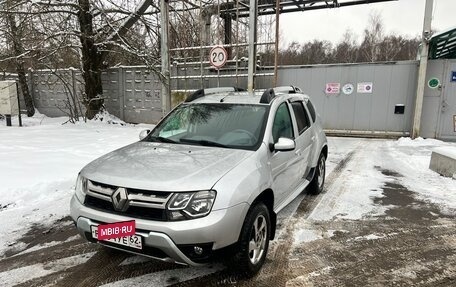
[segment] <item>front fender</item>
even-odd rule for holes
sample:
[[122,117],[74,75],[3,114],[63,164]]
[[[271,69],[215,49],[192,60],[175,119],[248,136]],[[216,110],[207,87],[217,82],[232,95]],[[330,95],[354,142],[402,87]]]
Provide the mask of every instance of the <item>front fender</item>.
[[217,195],[214,204],[213,210],[228,208],[243,203],[251,204],[258,196],[263,191],[271,186],[272,181],[271,170],[267,158],[267,148],[265,144],[262,144],[258,150],[254,154],[243,161],[226,174],[214,185],[213,189],[217,191]]

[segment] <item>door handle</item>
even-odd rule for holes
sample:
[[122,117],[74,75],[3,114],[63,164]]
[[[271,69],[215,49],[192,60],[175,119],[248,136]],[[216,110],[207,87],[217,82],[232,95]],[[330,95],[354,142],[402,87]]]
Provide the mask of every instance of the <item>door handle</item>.
[[312,136],[311,139],[312,142],[315,141],[315,136]]
[[301,150],[299,149],[295,151],[295,154],[300,156],[301,154]]

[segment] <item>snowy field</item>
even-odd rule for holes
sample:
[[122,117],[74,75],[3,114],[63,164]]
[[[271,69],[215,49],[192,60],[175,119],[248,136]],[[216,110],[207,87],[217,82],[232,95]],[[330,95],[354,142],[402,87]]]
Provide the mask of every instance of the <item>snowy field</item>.
[[[4,252],[13,250],[22,255],[39,251],[63,243],[52,240],[30,248],[20,239],[33,227],[50,225],[69,215],[69,201],[74,191],[74,184],[78,171],[87,163],[108,152],[138,140],[139,132],[151,125],[128,125],[108,116],[102,121],[74,124],[62,124],[66,118],[49,118],[38,114],[32,118],[24,118],[24,127],[6,127],[4,121],[0,121],[0,277],[8,279],[5,286],[12,286],[56,272],[63,272],[61,263],[70,268],[83,264],[98,252],[93,251],[71,257],[61,258],[50,263],[32,265],[19,268],[7,268],[2,272],[1,259],[8,259]],[[351,232],[353,236],[345,242],[356,242],[382,240],[392,235],[385,230],[366,234],[356,234],[347,229],[359,222],[369,222],[378,218],[387,219],[395,215],[389,211],[397,207],[397,203],[385,200],[380,203],[385,194],[385,187],[393,184],[409,191],[412,197],[436,207],[444,216],[454,216],[456,209],[456,180],[443,177],[428,169],[431,151],[436,148],[443,148],[448,151],[456,151],[456,144],[435,140],[402,138],[398,140],[386,140],[330,137],[329,142],[329,155],[327,163],[326,191],[313,199],[310,209],[305,211],[306,216],[299,216],[302,203],[307,197],[302,195],[279,214],[279,239],[272,244],[270,255],[274,263],[275,250],[281,250],[281,244],[287,241],[286,234],[291,234],[291,245],[286,249],[292,261],[304,244],[313,244]],[[213,269],[175,269],[123,278],[119,281],[107,279],[101,283],[111,286],[145,286],[144,282],[156,282],[161,286],[171,277],[179,277],[179,282],[212,273],[221,268]],[[291,285],[304,286],[314,275],[292,277]],[[118,265],[143,264],[140,257],[128,257]],[[326,266],[321,269],[318,274],[330,274]],[[76,239],[72,237],[65,240],[66,244]]]
[[17,118],[13,118],[14,127],[6,127],[5,121],[0,121],[0,224],[1,228],[0,237],[0,257],[7,246],[14,246],[17,240],[34,224],[50,224],[60,218],[69,215],[69,200],[74,191],[74,186],[78,172],[89,162],[106,153],[139,140],[138,136],[141,130],[153,127],[149,125],[131,125],[111,124],[107,122],[123,123],[119,120],[108,116],[102,121],[91,121],[87,123],[71,124],[63,124],[68,118],[49,118],[38,113],[32,118],[23,118],[24,128],[17,127]]

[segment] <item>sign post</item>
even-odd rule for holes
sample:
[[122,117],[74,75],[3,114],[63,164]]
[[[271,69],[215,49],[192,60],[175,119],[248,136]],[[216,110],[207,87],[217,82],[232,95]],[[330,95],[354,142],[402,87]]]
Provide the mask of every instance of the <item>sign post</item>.
[[429,40],[428,36],[431,32],[431,27],[433,7],[434,0],[426,0],[425,9],[422,38],[421,47],[420,58],[420,62],[418,76],[416,98],[415,102],[414,117],[412,129],[411,138],[414,139],[420,136],[420,132],[422,112],[424,96],[426,74],[427,68],[429,48]]

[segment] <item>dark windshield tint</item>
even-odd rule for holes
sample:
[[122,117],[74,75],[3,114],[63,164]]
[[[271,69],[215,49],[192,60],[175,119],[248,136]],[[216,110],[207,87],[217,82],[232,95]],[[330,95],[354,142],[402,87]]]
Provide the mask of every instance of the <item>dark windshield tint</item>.
[[310,123],[307,114],[301,101],[297,101],[292,103],[291,102],[297,123],[299,134],[302,134],[310,125]]
[[311,103],[309,99],[307,102],[307,107],[312,118],[312,122],[315,122],[316,118],[316,112],[314,108],[312,103]]
[[217,104],[184,104],[176,109],[162,122],[153,131],[146,140],[152,141],[163,142],[165,138],[169,142],[173,141],[179,144],[194,144],[208,146],[248,149],[254,149],[259,143],[262,137],[267,107],[259,105]]
[[282,103],[278,108],[275,116],[273,125],[272,130],[272,132],[274,143],[278,142],[278,139],[281,137],[287,138],[294,139],[293,132],[293,127],[290,114],[288,107],[286,103]]

